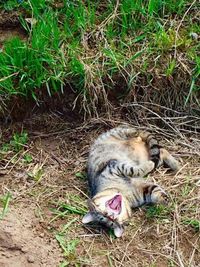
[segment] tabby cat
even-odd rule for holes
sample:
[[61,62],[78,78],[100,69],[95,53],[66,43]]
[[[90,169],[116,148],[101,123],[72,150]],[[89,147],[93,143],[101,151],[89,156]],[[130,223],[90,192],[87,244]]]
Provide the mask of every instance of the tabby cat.
[[123,234],[124,228],[123,224],[131,217],[132,212],[132,208],[138,207],[147,203],[165,203],[168,197],[166,192],[158,185],[153,183],[147,182],[142,178],[159,166],[163,165],[174,171],[179,170],[179,164],[171,154],[159,145],[157,140],[149,132],[137,130],[131,127],[124,127],[120,126],[100,135],[92,146],[89,154],[88,165],[88,174],[89,186],[91,194],[91,198],[88,202],[90,211],[84,216],[82,221],[84,224],[95,221],[105,225],[113,229],[115,236],[119,237]]

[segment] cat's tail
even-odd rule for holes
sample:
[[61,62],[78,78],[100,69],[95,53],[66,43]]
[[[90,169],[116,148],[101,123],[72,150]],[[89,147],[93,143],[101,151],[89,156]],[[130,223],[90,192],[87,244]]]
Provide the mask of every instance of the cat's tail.
[[149,156],[150,160],[154,162],[156,168],[159,166],[163,165],[168,168],[169,168],[173,171],[177,171],[176,172],[180,169],[180,165],[178,161],[165,149],[160,145],[158,140],[155,137],[155,136],[150,133],[146,131],[141,131],[139,135],[146,144],[148,148],[149,152]]
[[149,156],[150,160],[154,162],[155,166],[155,168],[159,165],[160,159],[160,150],[161,146],[159,145],[159,141],[156,139],[154,135],[147,131],[140,131],[139,135],[146,144],[149,152]]

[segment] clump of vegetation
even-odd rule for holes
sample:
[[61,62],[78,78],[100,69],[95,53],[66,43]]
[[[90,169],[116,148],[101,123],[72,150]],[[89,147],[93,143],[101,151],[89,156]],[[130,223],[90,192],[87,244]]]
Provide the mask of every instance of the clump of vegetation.
[[188,219],[184,219],[183,222],[184,224],[189,226],[195,230],[193,231],[199,232],[200,230],[200,220],[195,219],[191,219],[187,218]]
[[161,205],[156,205],[147,207],[146,212],[146,217],[149,219],[155,218],[159,219],[163,220],[161,219],[166,219],[170,218],[170,209],[172,208],[159,204]]
[[[13,134],[9,141],[0,143],[0,163],[2,163],[3,167],[3,169],[6,169],[5,166],[8,167],[9,163],[14,164],[19,160],[24,164],[30,164],[32,161],[32,156],[27,152],[28,142],[29,141],[28,134],[26,131],[20,131],[22,132],[17,132]],[[5,162],[7,164],[4,166]]]
[[0,213],[0,220],[4,219],[4,218],[8,211],[10,200],[11,202],[12,196],[10,192],[7,192],[5,195],[0,197],[0,208],[2,205],[2,211]]
[[87,211],[87,207],[85,201],[84,203],[83,199],[78,196],[73,195],[69,195],[69,202],[71,203],[58,203],[57,205],[57,209],[54,209],[52,210],[55,215],[57,215],[51,220],[53,221],[58,218],[60,217],[63,218],[68,215],[71,214],[81,215],[85,215]]
[[[113,95],[117,98],[122,98],[129,93],[134,92],[138,85],[142,86],[142,95],[150,94],[145,87],[153,88],[159,91],[159,96],[163,94],[161,101],[170,106],[175,105],[177,109],[181,106],[189,104],[191,101],[198,102],[195,94],[199,89],[198,79],[200,70],[200,59],[198,53],[200,28],[194,16],[198,11],[197,1],[167,0],[168,1],[153,0],[143,1],[139,0],[107,1],[47,1],[41,0],[17,1],[11,0],[0,4],[5,9],[9,11],[18,9],[23,10],[25,15],[21,17],[21,23],[28,35],[26,41],[15,38],[6,42],[0,54],[0,95],[3,99],[15,95],[34,98],[38,104],[43,93],[47,91],[50,96],[56,92],[64,93],[65,85],[69,84],[82,100],[81,105],[88,111],[96,110],[100,103],[109,108],[108,95]],[[176,103],[177,93],[167,101],[167,88],[162,88],[156,84],[163,79],[168,86],[179,87],[179,103]]]
[[62,226],[62,229],[58,232],[56,233],[55,237],[59,244],[62,249],[65,260],[60,266],[67,266],[71,265],[75,266],[79,266],[83,263],[86,263],[86,259],[80,257],[78,253],[77,252],[77,248],[80,242],[80,238],[76,238],[72,239],[68,237],[68,233],[71,232],[76,223],[77,228],[77,222],[78,220],[77,215],[83,215],[85,214],[87,210],[82,198],[73,194],[71,194],[67,197],[69,197],[69,204],[63,203],[59,203],[57,204],[58,208],[56,210],[52,210],[55,215],[51,220],[50,223],[54,221],[59,218],[63,218],[67,219],[68,222]]
[[9,151],[13,151],[17,153],[18,152],[23,149],[26,145],[28,141],[28,136],[27,132],[22,132],[20,133],[14,133],[14,134],[10,141],[6,143],[3,143],[2,148],[1,146],[0,152],[2,153],[6,152],[5,153]]

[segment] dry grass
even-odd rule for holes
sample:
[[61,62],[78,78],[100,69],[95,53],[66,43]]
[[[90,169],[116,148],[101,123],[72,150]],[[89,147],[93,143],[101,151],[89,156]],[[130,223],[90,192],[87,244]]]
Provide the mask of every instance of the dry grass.
[[[119,116],[114,119],[94,119],[81,124],[77,127],[78,123],[67,123],[59,117],[54,115],[35,117],[21,124],[16,124],[9,130],[3,129],[3,137],[10,136],[12,131],[16,132],[26,128],[29,136],[29,143],[17,154],[12,151],[5,153],[1,162],[1,194],[5,195],[9,191],[12,195],[11,205],[22,209],[28,205],[33,205],[36,216],[40,221],[40,225],[52,239],[56,238],[63,250],[63,266],[152,266],[162,267],[167,266],[198,267],[200,260],[200,242],[199,238],[200,216],[199,202],[200,170],[199,164],[200,158],[200,140],[198,132],[190,129],[190,133],[182,128],[178,121],[154,113],[154,117],[148,117],[145,109],[142,110],[146,116],[143,124],[138,120],[135,127],[145,126],[154,132],[158,133],[162,143],[181,161],[182,169],[175,175],[168,173],[162,168],[158,170],[148,178],[159,183],[169,192],[171,199],[168,206],[148,207],[136,209],[133,217],[126,228],[125,234],[121,239],[117,239],[111,234],[99,227],[89,228],[81,224],[82,215],[86,210],[87,186],[84,173],[89,145],[99,133],[119,124],[122,120]],[[156,118],[165,122],[166,130],[155,125],[151,125],[148,121],[155,122]],[[32,157],[32,161],[28,163],[23,158],[28,152]],[[179,114],[179,120],[186,120],[186,127],[189,123],[189,117],[184,117]],[[129,112],[128,122],[134,121]]]

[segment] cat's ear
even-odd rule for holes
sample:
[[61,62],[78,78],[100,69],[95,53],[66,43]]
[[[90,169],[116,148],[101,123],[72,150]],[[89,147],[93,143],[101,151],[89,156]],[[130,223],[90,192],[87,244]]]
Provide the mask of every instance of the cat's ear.
[[93,214],[90,212],[89,212],[85,215],[84,216],[82,220],[82,223],[85,224],[89,223],[95,220]]
[[123,226],[116,226],[114,229],[114,233],[116,237],[121,237],[124,231],[124,230]]

